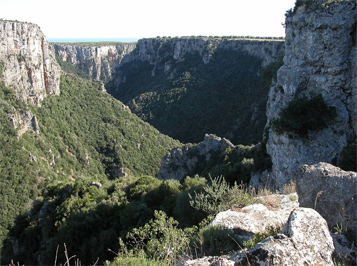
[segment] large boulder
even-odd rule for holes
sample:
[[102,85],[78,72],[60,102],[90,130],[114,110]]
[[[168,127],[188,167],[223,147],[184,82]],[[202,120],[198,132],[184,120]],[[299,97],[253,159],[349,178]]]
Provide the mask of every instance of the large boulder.
[[299,206],[298,198],[296,193],[288,195],[272,195],[261,197],[260,199],[262,203],[254,204],[241,208],[234,208],[234,204],[231,210],[220,212],[211,223],[211,225],[218,225],[232,230],[243,240],[248,240],[258,233],[265,232],[268,227],[278,228],[284,225],[287,221],[291,212]]
[[300,172],[296,177],[296,188],[299,196],[300,206],[305,207],[314,208],[324,217],[331,228],[338,224],[339,225],[350,230],[357,236],[357,172],[345,171],[330,164],[321,162],[313,165],[303,165]]
[[305,208],[298,208],[292,212],[287,223],[280,234],[272,236],[257,244],[255,248],[247,251],[241,251],[230,259],[235,261],[237,265],[313,265],[334,265],[332,258],[332,254],[334,250],[334,245],[326,222],[320,214],[313,209]]
[[179,262],[178,265],[185,266],[228,265],[284,265],[334,265],[332,258],[334,250],[334,244],[326,222],[320,214],[313,209],[305,208],[297,208],[291,212],[288,220],[280,234],[269,237],[256,245],[253,249],[240,251],[229,258],[219,257],[208,257],[195,260],[188,260],[183,262]]

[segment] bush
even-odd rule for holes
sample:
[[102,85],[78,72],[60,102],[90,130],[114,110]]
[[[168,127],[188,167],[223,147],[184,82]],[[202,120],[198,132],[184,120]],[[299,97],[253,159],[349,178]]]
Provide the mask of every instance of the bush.
[[238,239],[231,230],[221,226],[215,226],[209,225],[199,230],[198,235],[192,239],[190,244],[192,251],[195,251],[196,256],[200,257],[209,255],[210,256],[217,256],[228,253],[234,250],[237,250],[241,248],[241,244],[240,244]]
[[133,256],[144,256],[148,259],[153,260],[158,260],[169,263],[170,265],[174,265],[177,261],[179,256],[188,248],[189,242],[189,237],[193,233],[178,228],[178,222],[173,219],[168,217],[163,211],[155,211],[155,218],[151,220],[143,226],[135,229],[128,233],[126,238],[128,244],[124,244],[124,242],[120,240],[121,247],[120,256],[124,257]]
[[167,263],[161,261],[148,259],[144,257],[118,257],[112,262],[106,262],[105,266],[123,266],[121,265],[130,266],[139,266],[137,265],[144,266],[167,266],[171,265]]
[[300,137],[307,137],[309,131],[317,131],[326,128],[327,126],[337,115],[335,107],[331,107],[326,104],[321,94],[317,94],[319,95],[314,95],[309,99],[305,96],[296,99],[290,102],[287,107],[283,108],[280,113],[279,118],[271,120],[271,126],[276,132],[280,134],[287,132],[296,134]]
[[270,236],[273,236],[281,232],[281,231],[283,227],[281,226],[267,226],[266,231],[255,234],[250,240],[244,241],[243,246],[244,244],[244,248],[251,249],[255,247],[258,243]]
[[203,187],[203,192],[194,192],[194,196],[189,195],[190,199],[190,203],[193,208],[204,211],[209,215],[214,215],[219,212],[224,211],[228,209],[234,204],[238,205],[242,207],[253,203],[257,201],[249,195],[245,190],[243,186],[236,183],[231,187],[224,179],[223,177],[218,177],[216,178],[210,178],[210,184]]

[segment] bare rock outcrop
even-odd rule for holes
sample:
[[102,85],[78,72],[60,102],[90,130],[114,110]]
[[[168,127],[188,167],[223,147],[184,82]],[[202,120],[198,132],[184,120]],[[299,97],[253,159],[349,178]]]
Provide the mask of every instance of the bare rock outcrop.
[[319,213],[312,209],[306,208],[298,208],[292,211],[281,233],[274,236],[269,237],[256,245],[253,249],[240,251],[229,258],[223,257],[208,257],[195,260],[188,260],[177,264],[182,266],[231,265],[298,265],[334,265],[332,258],[334,247],[333,240],[328,229],[327,223]]
[[97,81],[101,81],[105,82],[111,79],[115,73],[116,67],[120,64],[124,57],[130,53],[135,49],[136,45],[135,43],[119,43],[111,45],[83,45],[61,44],[53,43],[55,44],[50,44],[53,48],[59,60],[74,65],[87,76]]
[[13,108],[13,113],[9,114],[8,116],[13,126],[13,128],[17,130],[17,136],[19,137],[25,133],[26,131],[30,130],[37,134],[40,132],[40,129],[37,118],[32,112],[28,110],[19,112],[17,111]]
[[6,86],[14,90],[16,98],[25,103],[40,106],[43,99],[49,95],[58,95],[60,91],[59,87],[61,70],[55,59],[53,53],[49,47],[44,35],[37,25],[30,23],[25,23],[14,21],[0,21],[0,60],[2,78]]
[[333,255],[333,259],[337,262],[341,262],[345,265],[357,265],[357,251],[356,242],[352,243],[342,234],[332,233],[334,234],[331,234],[335,248]]
[[278,133],[270,128],[266,151],[271,155],[273,165],[271,175],[272,185],[279,189],[286,183],[293,179],[303,164],[311,165],[320,162],[329,162],[338,161],[344,148],[349,141],[355,139],[357,131],[357,78],[356,57],[357,53],[356,38],[356,24],[357,10],[355,1],[336,1],[326,5],[324,1],[311,1],[310,6],[303,4],[298,5],[295,11],[287,15],[286,24],[286,33],[284,65],[278,72],[277,83],[271,88],[267,106],[268,125],[273,119],[278,117],[281,110],[294,100],[303,96],[309,97],[320,94],[328,106],[335,107],[338,116],[324,129],[317,131],[309,131],[307,137],[292,136],[288,133]]
[[261,203],[251,205],[238,209],[233,209],[218,213],[210,225],[218,225],[230,229],[243,240],[248,240],[257,233],[265,232],[269,226],[274,228],[278,228],[286,223],[290,214],[294,209],[299,207],[298,198],[296,192],[288,195],[280,195],[276,194],[262,197],[260,197]]
[[228,140],[224,138],[217,137],[213,135],[206,134],[203,141],[196,145],[192,147],[186,147],[182,149],[173,149],[169,150],[168,154],[163,158],[159,172],[156,177],[163,180],[173,179],[181,181],[188,175],[192,174],[192,172],[195,168],[199,162],[199,160],[203,158],[203,160],[208,161],[213,153],[222,152],[229,148],[234,148],[234,145]]
[[353,232],[357,237],[357,172],[348,171],[350,172],[344,171],[339,168],[327,163],[320,163],[312,165],[306,165],[302,166],[300,174],[296,179],[296,187],[299,197],[300,205],[303,207],[314,208],[325,218],[331,229],[336,225],[338,225],[345,228],[346,227]]
[[241,252],[235,257],[230,258],[236,262],[236,265],[247,265],[249,261],[253,265],[334,265],[332,258],[332,254],[334,250],[333,240],[328,229],[327,223],[319,213],[312,209],[306,208],[298,208],[291,213],[288,221],[280,234],[268,238],[256,245],[256,247],[250,250]]

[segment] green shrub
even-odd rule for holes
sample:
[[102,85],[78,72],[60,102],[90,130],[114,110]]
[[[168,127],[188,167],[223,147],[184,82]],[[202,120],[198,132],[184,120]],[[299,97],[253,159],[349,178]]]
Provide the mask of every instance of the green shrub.
[[251,249],[255,247],[258,243],[270,236],[273,236],[281,232],[281,231],[283,227],[281,226],[267,226],[266,231],[264,232],[260,232],[255,234],[250,240],[244,241],[243,246],[244,244],[244,248]]
[[321,94],[313,95],[310,99],[305,96],[296,99],[290,102],[287,107],[282,109],[279,114],[279,118],[271,120],[271,125],[273,129],[280,134],[287,132],[294,133],[301,137],[307,137],[309,131],[317,131],[326,128],[327,126],[337,115],[335,107],[331,107],[326,104]]
[[154,260],[158,260],[169,263],[171,265],[175,265],[178,260],[178,256],[188,249],[189,243],[189,238],[192,234],[194,229],[187,231],[178,228],[178,222],[173,219],[168,217],[163,211],[155,211],[155,218],[151,220],[143,226],[138,228],[135,228],[127,234],[126,238],[127,244],[120,240],[121,249],[119,253],[121,257],[134,256],[140,256],[144,255],[147,259]]
[[144,257],[117,257],[114,261],[110,262],[107,261],[105,265],[106,266],[152,266],[168,266],[171,265],[165,262],[156,260],[148,259]]
[[198,225],[202,219],[206,217],[206,214],[202,211],[196,209],[192,207],[190,203],[190,199],[189,195],[194,193],[201,192],[203,188],[207,183],[207,179],[200,177],[197,174],[194,178],[186,177],[183,184],[183,191],[178,194],[176,199],[176,203],[173,212],[175,219],[179,221],[180,225],[186,227],[194,225]]
[[214,226],[210,225],[200,229],[196,236],[192,239],[190,244],[191,248],[191,252],[195,255],[199,257],[206,256],[218,256],[223,254],[227,254],[232,251],[240,249],[241,245],[238,239],[231,230],[221,226]]
[[194,196],[190,194],[190,203],[193,208],[204,211],[209,215],[214,215],[219,212],[224,211],[228,209],[233,205],[238,205],[242,207],[256,202],[256,199],[252,198],[245,190],[243,186],[236,183],[232,186],[231,186],[225,181],[223,177],[219,177],[215,178],[210,178],[210,184],[203,187],[203,191],[198,193],[194,191]]

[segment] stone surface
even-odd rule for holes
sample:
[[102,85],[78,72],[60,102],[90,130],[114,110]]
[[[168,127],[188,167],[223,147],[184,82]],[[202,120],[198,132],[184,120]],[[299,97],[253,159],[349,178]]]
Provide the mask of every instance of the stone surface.
[[234,146],[229,140],[211,135],[206,134],[203,141],[196,145],[191,147],[186,147],[182,149],[174,149],[170,150],[166,156],[162,160],[161,166],[159,172],[156,177],[164,180],[173,179],[182,181],[186,176],[192,173],[199,161],[199,158],[203,157],[207,161],[209,160],[212,153],[222,152],[229,148],[234,148]]
[[227,210],[218,214],[211,223],[213,225],[220,225],[232,230],[243,240],[248,240],[257,233],[266,231],[267,227],[271,226],[275,228],[283,226],[287,221],[291,212],[299,206],[298,198],[296,193],[288,195],[278,195],[278,194],[260,197],[262,203],[255,204],[244,207],[240,209]]
[[0,20],[0,61],[2,72],[2,78],[6,86],[14,90],[16,98],[25,103],[40,106],[43,99],[49,95],[58,95],[60,92],[59,86],[61,70],[55,59],[52,51],[49,47],[44,35],[36,24]]
[[268,238],[257,244],[255,248],[247,251],[242,251],[237,255],[232,256],[232,260],[236,261],[236,265],[247,265],[248,261],[253,265],[334,265],[332,259],[332,255],[334,248],[333,242],[325,220],[313,209],[305,208],[298,208],[292,212],[287,223],[280,234]]
[[336,234],[336,233],[331,235],[334,243],[335,249],[333,253],[333,258],[337,263],[339,266],[338,262],[339,262],[344,265],[357,265],[357,249],[355,243],[354,244],[347,240],[347,238],[342,234]]
[[[163,69],[166,74],[170,73],[176,62],[184,61],[187,56],[189,57],[196,53],[201,57],[204,64],[208,64],[212,55],[216,49],[224,49],[245,52],[262,60],[262,67],[276,60],[279,54],[283,50],[284,40],[247,40],[232,38],[219,38],[197,37],[167,38],[161,38],[139,39],[134,50],[122,59],[122,64],[132,61],[147,62],[151,65],[151,75],[155,76],[156,72]],[[118,71],[114,76],[111,84],[109,90],[119,90],[121,84],[126,82],[126,74],[122,71]]]
[[[193,265],[236,265],[234,266],[243,265],[296,265],[334,265],[332,258],[334,247],[333,241],[326,222],[320,214],[313,209],[305,208],[297,208],[291,212],[287,222],[280,234],[269,237],[256,245],[253,249],[240,251],[233,255],[228,259],[224,257],[220,258],[214,257],[208,257],[192,260],[181,261],[177,264],[186,266]],[[209,264],[213,262],[218,262],[223,264]]]
[[339,168],[327,163],[319,163],[314,165],[306,165],[302,166],[300,174],[296,178],[296,187],[299,197],[300,205],[303,207],[315,208],[327,221],[331,229],[337,224],[342,225],[344,228],[346,226],[357,235],[357,173],[344,171]]
[[267,151],[271,156],[273,165],[271,175],[271,186],[281,190],[283,185],[291,180],[303,164],[314,164],[320,162],[330,162],[338,160],[344,147],[348,141],[355,138],[357,121],[357,79],[356,56],[357,52],[356,41],[356,3],[352,1],[333,4],[322,7],[323,1],[315,1],[309,9],[304,5],[300,6],[295,13],[289,16],[286,21],[286,33],[284,65],[278,72],[277,83],[271,88],[267,106],[268,123],[279,115],[279,112],[293,100],[304,95],[309,96],[320,93],[327,104],[336,108],[337,118],[325,129],[315,132],[310,131],[307,139],[287,134],[279,134],[270,129],[267,145]]
[[203,257],[205,258],[201,258],[193,260],[179,261],[177,264],[177,266],[234,266],[235,264],[235,262],[226,258],[218,257]]
[[13,109],[13,113],[9,114],[8,116],[13,126],[17,131],[17,136],[19,137],[23,135],[26,131],[31,130],[35,133],[38,134],[40,130],[36,116],[30,111],[22,111],[18,112],[14,107]]
[[115,73],[116,67],[120,64],[124,57],[134,50],[137,44],[133,43],[120,43],[113,45],[97,45],[99,46],[59,44],[53,43],[55,44],[51,44],[58,58],[62,61],[72,64],[76,66],[89,77],[97,81],[109,81]]

